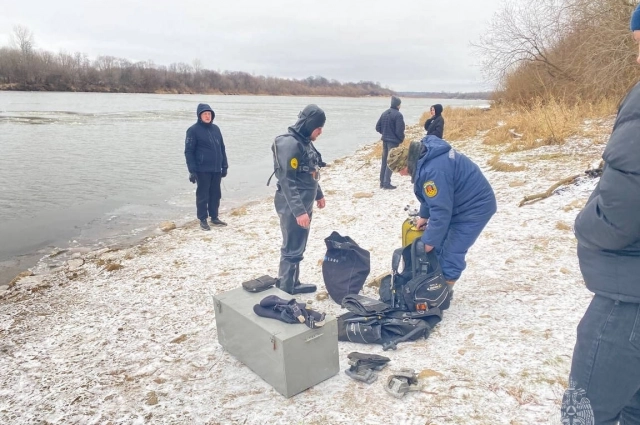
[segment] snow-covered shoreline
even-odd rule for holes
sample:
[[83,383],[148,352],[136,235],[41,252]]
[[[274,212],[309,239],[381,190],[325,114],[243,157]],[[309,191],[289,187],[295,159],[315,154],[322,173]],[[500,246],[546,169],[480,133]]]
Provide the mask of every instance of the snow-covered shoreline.
[[[451,144],[480,164],[497,194],[498,211],[468,255],[468,267],[456,287],[455,301],[429,339],[400,345],[398,350],[383,353],[393,359],[374,384],[367,386],[340,374],[290,399],[286,399],[222,349],[217,341],[212,295],[238,287],[241,282],[262,274],[276,274],[281,238],[271,199],[248,205],[225,217],[230,226],[205,232],[191,224],[125,249],[89,253],[80,261],[50,275],[25,277],[0,297],[0,422],[9,424],[52,423],[265,424],[403,423],[412,424],[512,424],[555,423],[570,365],[576,326],[590,299],[579,272],[572,229],[573,220],[596,183],[588,177],[545,200],[519,208],[518,203],[526,195],[543,191],[562,178],[584,171],[600,154],[604,145],[584,139],[517,153],[502,153],[502,160],[525,165],[525,171],[505,172],[488,171],[486,164],[497,148],[483,145],[477,138]],[[378,190],[379,159],[372,157],[373,144],[333,164],[324,171],[321,181],[328,207],[315,211],[309,244],[302,265],[302,280],[320,284],[319,294],[323,293],[321,263],[325,250],[324,239],[334,230],[349,236],[372,253],[370,281],[389,270],[392,251],[400,245],[400,225],[406,216],[405,205],[417,206],[409,179],[394,174],[395,191]],[[424,389],[398,400],[386,394],[381,384],[393,369],[411,367],[421,372]],[[347,367],[346,355],[353,350],[383,354],[380,346],[339,343],[341,370]],[[314,294],[298,298],[313,300],[314,309],[337,315],[343,310],[329,299],[318,300]],[[419,139],[423,131],[418,126],[410,129],[409,138]],[[377,288],[365,284],[364,294],[375,298]]]

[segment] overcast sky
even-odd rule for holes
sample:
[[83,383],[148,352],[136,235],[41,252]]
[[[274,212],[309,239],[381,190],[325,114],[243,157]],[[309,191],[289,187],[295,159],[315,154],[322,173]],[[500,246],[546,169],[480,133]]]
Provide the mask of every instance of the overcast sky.
[[85,53],[92,59],[104,54],[133,60],[150,60],[159,66],[181,61],[190,64],[197,58],[203,67],[216,70],[243,71],[255,74],[299,79],[317,75],[343,82],[368,80],[397,91],[466,91],[487,90],[492,87],[483,81],[478,54],[469,44],[485,31],[494,13],[499,10],[504,0],[263,0],[183,1],[167,0],[0,0],[0,46],[7,46],[14,25],[26,25],[34,34],[37,49]]

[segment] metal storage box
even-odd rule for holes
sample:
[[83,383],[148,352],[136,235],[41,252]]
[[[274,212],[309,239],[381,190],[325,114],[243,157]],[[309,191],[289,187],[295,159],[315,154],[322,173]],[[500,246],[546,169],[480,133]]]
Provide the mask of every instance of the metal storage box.
[[339,373],[338,335],[337,324],[335,317],[327,316],[323,328],[311,329],[304,324],[288,324],[275,319],[261,317],[254,313],[253,306],[269,295],[276,295],[281,298],[290,300],[292,296],[276,288],[257,293],[251,293],[239,288],[215,296],[214,301],[218,340],[224,349],[242,362],[285,397],[291,397]]

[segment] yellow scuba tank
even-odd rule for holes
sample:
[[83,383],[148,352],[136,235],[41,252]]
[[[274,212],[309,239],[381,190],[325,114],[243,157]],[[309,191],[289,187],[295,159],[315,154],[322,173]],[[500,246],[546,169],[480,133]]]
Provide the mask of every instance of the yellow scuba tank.
[[402,224],[402,246],[405,247],[409,245],[417,238],[421,237],[424,232],[423,230],[419,230],[415,225],[418,217],[418,211],[416,210],[410,211],[409,206],[405,206],[405,211],[409,211],[409,216]]

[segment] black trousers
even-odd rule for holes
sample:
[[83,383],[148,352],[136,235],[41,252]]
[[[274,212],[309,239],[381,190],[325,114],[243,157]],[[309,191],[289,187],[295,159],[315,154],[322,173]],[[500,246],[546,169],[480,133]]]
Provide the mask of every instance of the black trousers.
[[[563,423],[588,423],[598,425],[640,425],[640,304],[621,302],[595,294],[577,328],[577,339],[573,354],[570,376],[569,387],[565,393],[561,410]],[[591,417],[593,422],[579,420],[586,417]]]
[[200,220],[206,220],[208,216],[214,219],[218,218],[219,207],[221,196],[221,173],[207,172],[197,172],[197,179],[196,200],[197,212],[197,218]]
[[391,177],[393,173],[387,165],[388,155],[389,151],[397,146],[397,145],[386,142],[383,142],[383,148],[381,165],[380,178],[380,185],[384,187],[385,186],[389,186],[391,183]]

